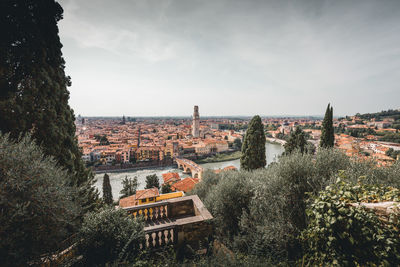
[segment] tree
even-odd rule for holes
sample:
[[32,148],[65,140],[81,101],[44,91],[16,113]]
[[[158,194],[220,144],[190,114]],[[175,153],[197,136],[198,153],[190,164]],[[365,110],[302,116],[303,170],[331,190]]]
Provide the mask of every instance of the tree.
[[264,132],[264,128],[260,117],[257,115],[252,118],[250,122],[244,138],[244,141],[242,147],[242,155],[240,161],[242,169],[247,170],[252,170],[265,167],[266,163],[265,144],[266,140]]
[[73,201],[77,193],[76,188],[70,186],[66,183],[70,178],[68,172],[59,166],[54,158],[46,156],[30,137],[26,136],[15,142],[14,139],[10,139],[8,134],[0,135],[0,226],[0,253],[1,265],[14,266],[27,266],[29,261],[36,261],[52,254],[57,250],[66,249],[60,246],[61,242],[67,238],[76,225],[75,218],[80,211],[79,205]]
[[120,199],[126,197],[136,194],[136,191],[138,186],[138,182],[137,177],[132,178],[128,178],[127,175],[122,182],[123,187],[119,194],[121,194]]
[[233,143],[234,148],[240,150],[242,146],[242,142],[240,138],[236,138]]
[[62,45],[59,38],[57,24],[62,18],[63,9],[55,0],[29,0],[23,1],[5,0],[0,2],[0,30],[2,34],[0,41],[0,131],[4,133],[10,133],[10,137],[16,139],[22,134],[30,133],[32,137],[42,148],[45,155],[53,156],[60,166],[64,167],[71,175],[68,176],[69,184],[79,187],[79,202],[87,209],[91,209],[98,198],[98,192],[93,188],[94,176],[84,165],[75,135],[74,113],[68,104],[69,94],[67,87],[71,85],[70,77],[66,76],[64,71],[65,63],[61,51]]
[[99,140],[101,146],[102,145],[108,145],[110,144],[108,139],[106,135],[102,135],[104,136],[101,136]]
[[285,150],[285,154],[289,154],[293,152],[294,150],[298,150],[302,153],[306,152],[306,148],[307,142],[306,140],[304,131],[299,127],[296,127],[296,130],[290,134],[289,139],[285,145],[284,146]]
[[156,174],[152,174],[154,175],[150,175],[146,176],[146,186],[145,188],[147,189],[154,188],[154,187],[159,189],[160,188],[159,181],[159,180]]
[[333,118],[333,107],[330,107],[330,104],[328,104],[323,122],[322,123],[322,129],[321,134],[320,147],[333,147],[334,145],[334,137]]
[[[77,237],[78,243],[78,251],[77,255],[83,255],[79,266],[103,266],[107,263],[114,263],[133,262],[138,256],[140,252],[140,244],[143,244],[145,237],[143,230],[143,223],[128,215],[125,210],[108,207],[96,212],[92,212],[86,215]],[[115,264],[119,266],[120,264]]]
[[161,190],[162,194],[169,193],[173,192],[172,191],[171,186],[170,184],[164,184],[163,186],[162,184]]
[[106,173],[105,172],[103,179],[103,199],[106,204],[111,205],[113,204],[112,188],[111,187],[109,175]]

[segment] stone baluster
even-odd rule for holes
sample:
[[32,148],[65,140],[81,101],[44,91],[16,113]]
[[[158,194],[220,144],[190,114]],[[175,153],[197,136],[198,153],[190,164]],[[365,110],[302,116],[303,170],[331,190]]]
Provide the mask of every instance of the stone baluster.
[[172,233],[173,229],[167,229],[167,244],[173,243],[172,236],[171,231]]
[[149,233],[148,243],[148,247],[151,248],[155,247],[154,246],[153,244],[154,238],[153,237],[153,233]]
[[165,232],[169,230],[162,230],[161,233],[161,237],[160,237],[161,239],[160,246],[165,246],[166,244],[166,237]]
[[154,207],[153,210],[153,220],[155,221],[159,219],[159,207]]

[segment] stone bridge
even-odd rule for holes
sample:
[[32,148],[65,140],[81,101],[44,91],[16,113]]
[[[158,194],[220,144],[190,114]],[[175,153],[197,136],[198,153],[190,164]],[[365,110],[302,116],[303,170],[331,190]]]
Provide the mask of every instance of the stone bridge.
[[191,174],[193,178],[199,178],[200,181],[202,179],[203,167],[190,160],[182,158],[176,158],[176,162],[178,166],[178,168],[183,170],[185,174],[186,173]]

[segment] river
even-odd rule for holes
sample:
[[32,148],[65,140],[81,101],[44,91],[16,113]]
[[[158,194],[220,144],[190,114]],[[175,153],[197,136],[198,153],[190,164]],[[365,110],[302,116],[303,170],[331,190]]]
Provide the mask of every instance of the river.
[[[119,197],[119,193],[122,188],[122,180],[126,177],[137,177],[139,185],[138,184],[138,189],[142,189],[146,186],[145,180],[147,175],[156,174],[160,180],[160,185],[162,182],[162,174],[169,172],[178,172],[181,177],[187,177],[187,174],[183,174],[182,170],[177,169],[172,167],[166,167],[164,168],[150,169],[129,171],[127,172],[119,172],[109,173],[113,196],[116,201]],[[284,148],[278,144],[266,143],[266,156],[267,164],[276,161],[277,157],[284,151]],[[232,165],[239,169],[240,169],[240,159],[221,162],[200,164],[204,169],[220,169]],[[97,180],[95,185],[101,193],[102,191],[102,183],[104,174],[96,174],[95,177]]]

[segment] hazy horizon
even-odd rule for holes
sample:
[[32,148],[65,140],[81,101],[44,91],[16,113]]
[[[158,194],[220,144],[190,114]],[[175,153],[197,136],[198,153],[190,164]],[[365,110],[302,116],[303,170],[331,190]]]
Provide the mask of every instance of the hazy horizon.
[[253,1],[217,0],[210,1],[180,0],[116,1],[98,0],[59,0],[65,14],[59,25],[63,54],[66,61],[66,74],[71,76],[72,82],[70,104],[76,115],[93,116],[191,116],[194,105],[199,105],[201,116],[251,116],[257,114],[264,116],[322,116],[328,103],[333,104],[335,117],[399,108],[400,45],[400,1],[390,0],[363,0],[345,1],[311,0],[293,1],[285,0]]

